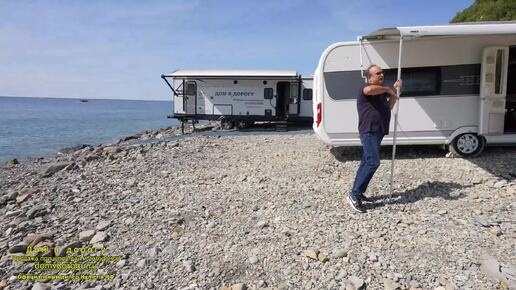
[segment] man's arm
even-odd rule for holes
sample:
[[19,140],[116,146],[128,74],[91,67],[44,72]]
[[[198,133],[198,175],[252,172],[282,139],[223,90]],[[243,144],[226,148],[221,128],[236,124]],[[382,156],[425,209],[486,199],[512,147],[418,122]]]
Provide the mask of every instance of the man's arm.
[[391,111],[393,109],[396,102],[399,98],[395,93],[394,95],[390,95],[389,100],[389,107]]
[[369,96],[376,95],[380,94],[387,93],[390,95],[395,94],[393,90],[389,87],[377,85],[369,85],[365,87],[364,86],[363,91],[364,95]]

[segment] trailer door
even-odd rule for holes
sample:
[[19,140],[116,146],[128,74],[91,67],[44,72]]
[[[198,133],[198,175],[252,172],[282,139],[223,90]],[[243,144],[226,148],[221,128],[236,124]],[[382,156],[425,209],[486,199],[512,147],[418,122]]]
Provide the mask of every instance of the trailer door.
[[504,128],[505,104],[508,60],[509,52],[508,47],[486,47],[483,51],[480,88],[480,107],[479,134],[484,135],[496,135],[503,134]]
[[185,96],[183,101],[184,103],[185,113],[188,115],[195,115],[196,113],[196,106],[197,90],[197,86],[195,81],[187,81],[186,84],[186,91]]
[[295,116],[299,114],[299,96],[300,98],[299,89],[299,82],[291,82],[290,94],[289,103],[289,116]]

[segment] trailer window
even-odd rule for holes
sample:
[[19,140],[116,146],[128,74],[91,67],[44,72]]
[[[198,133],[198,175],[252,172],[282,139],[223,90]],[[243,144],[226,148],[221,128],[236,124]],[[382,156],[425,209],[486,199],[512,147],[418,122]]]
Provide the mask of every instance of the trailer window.
[[272,99],[273,97],[273,88],[264,88],[264,99]]
[[312,89],[308,89],[307,88],[303,89],[303,100],[312,100]]
[[[402,79],[403,81],[402,96],[414,96],[437,95],[439,94],[440,86],[440,69],[437,67],[430,67],[426,68],[407,68],[402,70]],[[392,86],[396,80],[397,74],[397,69],[390,69],[386,71],[385,81],[387,85]]]
[[502,64],[504,56],[504,50],[497,50],[496,58],[496,62],[495,81],[495,92],[496,94],[500,94],[502,90],[502,85],[501,87],[502,81],[501,82],[502,72]]
[[188,82],[187,85],[187,91],[186,89],[187,95],[193,96],[191,95],[196,95],[196,84],[193,82]]
[[298,83],[292,83],[291,86],[290,94],[290,98],[294,98],[297,99],[298,95]]

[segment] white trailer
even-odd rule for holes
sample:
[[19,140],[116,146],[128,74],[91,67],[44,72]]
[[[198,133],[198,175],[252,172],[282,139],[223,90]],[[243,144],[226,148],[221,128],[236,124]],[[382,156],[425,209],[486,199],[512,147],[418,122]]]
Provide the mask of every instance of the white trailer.
[[295,71],[283,70],[177,70],[169,74],[163,74],[162,77],[172,90],[173,94],[174,109],[173,116],[183,122],[190,120],[221,120],[224,128],[231,128],[235,125],[241,128],[247,127],[254,122],[261,121],[304,122],[308,124],[312,123],[312,79],[303,77]]
[[[443,144],[461,156],[476,156],[481,152],[485,144],[516,143],[516,23],[475,23],[432,26],[401,27],[378,30],[355,41],[335,43],[327,48],[322,55],[314,75],[314,90],[313,94],[314,118],[313,128],[317,137],[326,143],[335,146],[360,146],[356,101],[360,86],[364,84],[364,69],[375,63],[384,69],[386,85],[392,85],[397,77],[398,60],[400,65],[403,88],[398,106],[399,110],[397,144]],[[390,131],[381,144],[393,144],[393,134],[395,118],[391,118]]]

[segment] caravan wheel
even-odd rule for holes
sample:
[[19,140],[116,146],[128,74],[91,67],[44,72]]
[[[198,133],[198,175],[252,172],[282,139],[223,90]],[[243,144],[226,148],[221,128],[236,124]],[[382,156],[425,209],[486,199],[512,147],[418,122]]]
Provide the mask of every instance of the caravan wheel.
[[224,119],[221,121],[221,125],[222,129],[226,130],[230,130],[234,128],[234,122],[230,120]]
[[483,150],[485,143],[484,138],[473,133],[466,133],[460,135],[455,138],[449,148],[452,153],[459,156],[468,158],[469,157],[474,157],[480,154]]
[[242,129],[247,129],[249,126],[249,122],[245,121],[239,121],[237,124],[237,128]]

